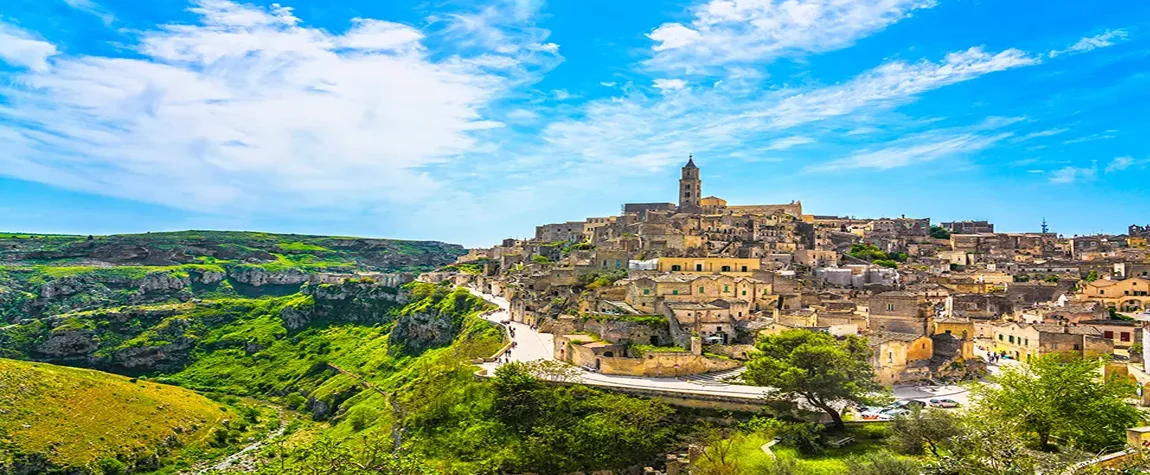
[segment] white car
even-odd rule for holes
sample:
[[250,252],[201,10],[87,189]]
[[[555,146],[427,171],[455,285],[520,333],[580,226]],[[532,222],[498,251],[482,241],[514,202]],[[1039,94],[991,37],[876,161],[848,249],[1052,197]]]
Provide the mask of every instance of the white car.
[[929,402],[930,406],[934,407],[945,408],[955,408],[960,406],[960,403],[952,399],[931,399]]

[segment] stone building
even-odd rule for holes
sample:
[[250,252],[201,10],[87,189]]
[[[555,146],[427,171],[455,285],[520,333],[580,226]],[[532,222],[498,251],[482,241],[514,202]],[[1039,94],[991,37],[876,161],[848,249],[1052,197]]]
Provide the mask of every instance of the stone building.
[[926,335],[929,331],[929,324],[932,317],[929,304],[923,295],[918,293],[902,291],[891,291],[874,295],[869,300],[869,307],[868,328],[874,332],[895,332],[919,335]]
[[1099,302],[1107,307],[1111,307],[1123,312],[1142,312],[1150,308],[1150,280],[1138,277],[1121,280],[1109,280],[1103,279],[1087,283],[1080,297],[1086,300]]
[[943,222],[939,225],[952,234],[990,234],[994,233],[994,225],[986,221],[977,221],[967,220],[965,221]]

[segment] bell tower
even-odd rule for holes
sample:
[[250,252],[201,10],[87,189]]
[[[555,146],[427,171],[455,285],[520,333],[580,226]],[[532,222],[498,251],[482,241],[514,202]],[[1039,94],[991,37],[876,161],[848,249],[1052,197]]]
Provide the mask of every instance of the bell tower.
[[699,169],[693,162],[693,155],[691,155],[686,165],[682,167],[681,178],[679,181],[679,210],[696,211],[700,209],[700,201],[702,197],[701,184]]

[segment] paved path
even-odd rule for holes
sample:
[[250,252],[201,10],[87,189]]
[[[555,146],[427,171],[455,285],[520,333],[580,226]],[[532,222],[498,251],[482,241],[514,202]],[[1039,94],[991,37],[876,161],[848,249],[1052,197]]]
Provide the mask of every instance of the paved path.
[[[739,372],[718,373],[716,377],[709,374],[679,377],[642,377],[609,375],[583,370],[581,377],[581,383],[594,386],[641,389],[666,393],[671,396],[684,394],[725,396],[757,400],[771,392],[771,388],[730,384],[722,378]],[[546,333],[540,333],[521,323],[511,321],[508,325],[516,330],[514,340],[517,344],[511,352],[511,361],[523,362],[554,359],[553,336]],[[893,395],[898,399],[927,399],[937,397],[947,397],[958,400],[965,405],[967,389],[959,386],[905,386],[894,388]],[[497,323],[510,320],[508,303],[505,299],[468,288],[471,293],[497,306],[502,310],[486,315],[487,320]],[[492,373],[501,363],[495,362],[480,365]]]
[[[669,395],[686,394],[713,395],[735,397],[759,400],[771,389],[761,387],[734,385],[725,382],[711,381],[704,385],[698,382],[671,377],[638,377],[602,374],[584,370],[580,377],[582,383],[594,386],[630,388],[664,392]],[[509,326],[515,329],[515,348],[511,350],[511,361],[523,362],[554,359],[553,338],[551,334],[537,332],[525,324],[510,321]],[[490,313],[484,318],[497,323],[509,320],[509,304],[505,299],[468,288],[470,292],[498,306],[502,311]],[[486,363],[480,366],[491,371],[498,367],[501,363]]]

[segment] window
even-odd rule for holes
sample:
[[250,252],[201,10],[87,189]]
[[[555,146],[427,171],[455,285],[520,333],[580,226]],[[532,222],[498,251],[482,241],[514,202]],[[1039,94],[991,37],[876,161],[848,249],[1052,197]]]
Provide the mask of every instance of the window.
[[722,328],[721,326],[717,326],[715,331],[718,332],[722,332]]
[[703,265],[701,264],[696,264],[696,271],[699,272],[703,271]]
[[1104,331],[1104,338],[1109,339],[1113,339],[1114,335],[1113,331]]
[[1009,343],[1013,344],[1015,342],[1015,338],[1013,335],[1009,335],[1008,338]]
[[672,293],[672,295],[677,295],[679,294],[678,290],[673,290]]
[[1105,290],[1099,290],[1099,294],[1102,295],[1106,294],[1105,293]]
[[650,293],[650,289],[643,289],[643,294],[645,295],[649,295]]
[[1080,344],[1074,344],[1073,347],[1074,350],[1080,350],[1081,348]]
[[1029,345],[1028,338],[1025,338],[1024,341],[1024,345]]
[[698,290],[699,293],[705,293],[705,291],[704,287],[699,287]]
[[723,292],[725,293],[729,292],[729,287],[728,285],[724,285],[723,288]]
[[893,311],[895,310],[895,306],[893,303],[890,303],[886,304],[886,309],[889,311]]
[[671,269],[673,272],[682,270],[682,266],[680,265],[672,265],[672,267]]
[[1120,340],[1124,342],[1129,342],[1130,340],[1130,333],[1128,332],[1124,332],[1120,333]]
[[741,293],[742,296],[746,296],[747,295],[747,291],[746,290],[742,290]]
[[616,260],[615,262],[615,266],[616,268],[620,268],[621,266],[621,260]]
[[998,340],[1001,341],[1003,341],[1003,335],[1001,334],[998,335]]
[[731,270],[731,266],[722,266],[721,269],[722,272],[730,272]]
[[746,272],[748,271],[748,267],[746,266],[741,266],[741,270],[742,272]]
[[893,351],[889,351],[891,352],[888,352],[888,362],[893,363]]

